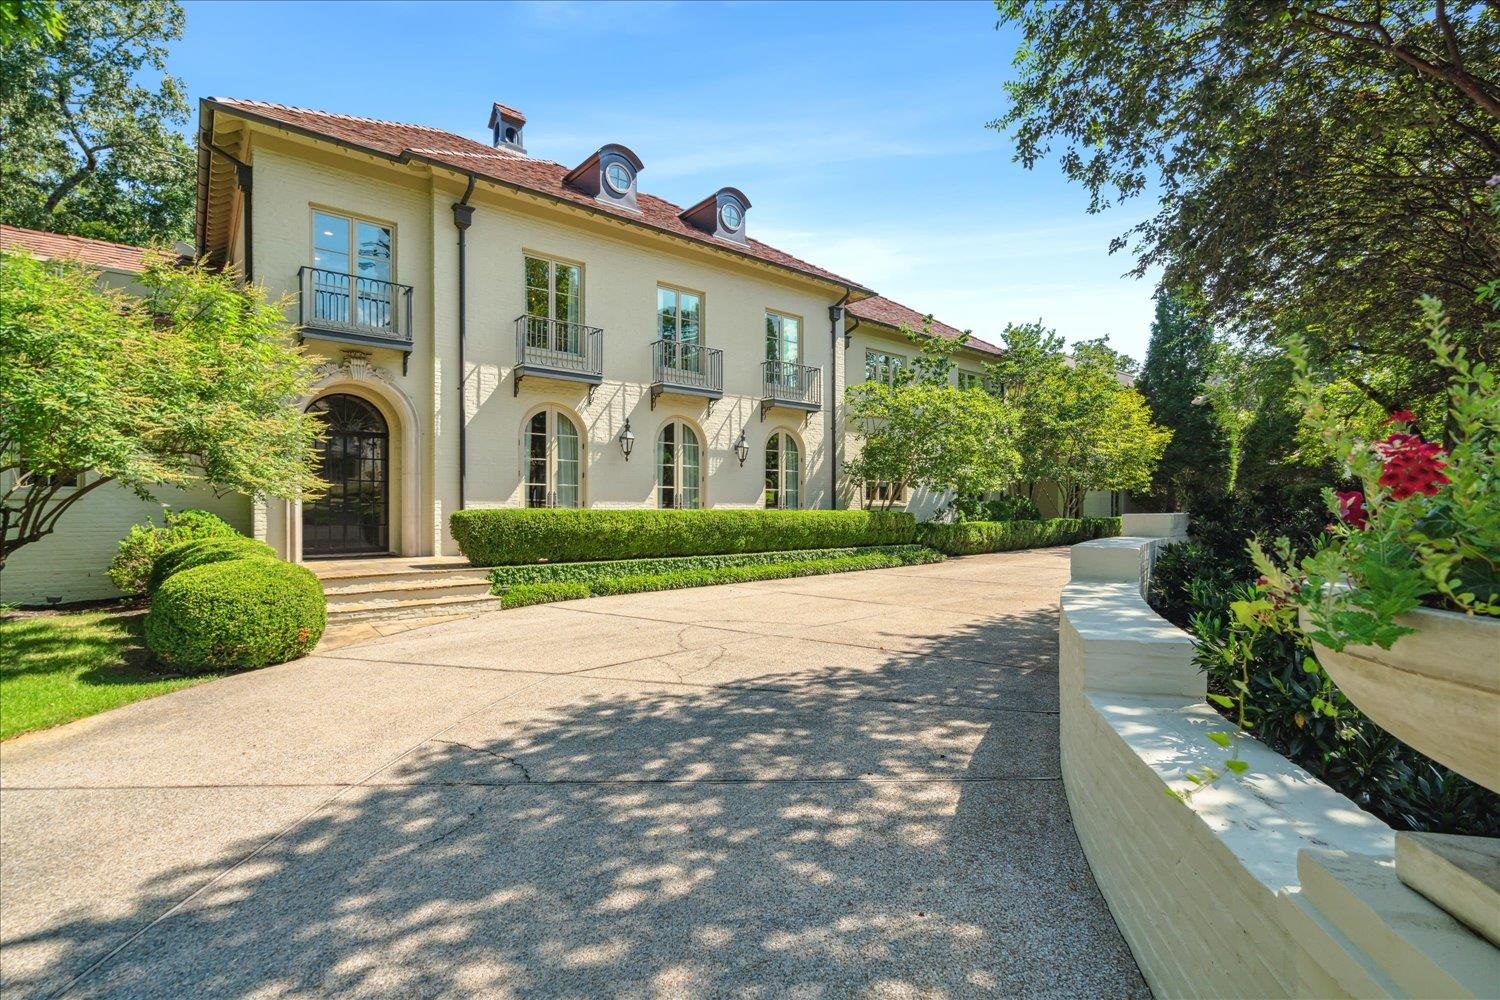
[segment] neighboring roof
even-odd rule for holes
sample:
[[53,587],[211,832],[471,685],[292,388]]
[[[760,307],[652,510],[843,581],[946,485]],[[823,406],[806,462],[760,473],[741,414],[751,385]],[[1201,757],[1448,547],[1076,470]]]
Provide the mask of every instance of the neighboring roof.
[[226,98],[207,98],[203,105],[403,162],[419,160],[574,204],[638,225],[751,258],[858,291],[873,293],[866,287],[753,239],[743,244],[720,239],[681,220],[682,208],[655,196],[637,193],[638,212],[603,203],[563,182],[571,168],[430,127],[336,114],[257,101]]
[[[927,316],[881,295],[866,299],[852,302],[847,307],[848,311],[862,321],[874,323],[893,328],[906,327],[915,332],[926,332]],[[931,323],[931,333],[947,340],[957,339],[963,332],[934,318]],[[1000,347],[971,335],[965,346],[981,353],[999,355],[1003,353]]]
[[92,266],[115,271],[136,274],[143,270],[144,248],[89,238],[58,234],[0,224],[0,248],[11,250],[20,249],[42,259],[70,259]]

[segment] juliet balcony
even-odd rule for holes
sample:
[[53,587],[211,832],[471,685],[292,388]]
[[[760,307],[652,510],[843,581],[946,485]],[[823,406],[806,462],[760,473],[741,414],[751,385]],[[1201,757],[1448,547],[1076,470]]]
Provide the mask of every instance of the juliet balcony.
[[723,396],[723,351],[694,344],[662,339],[651,343],[652,363],[652,382],[650,388],[650,405],[654,409],[659,396],[667,393],[700,397],[708,400],[709,407]]
[[533,377],[584,383],[589,387],[590,396],[602,380],[603,329],[532,315],[523,315],[516,318],[516,362],[513,372],[513,395],[518,394],[522,379]]
[[823,398],[821,368],[774,360],[767,360],[762,363],[762,395],[760,407],[762,421],[770,409],[778,407],[802,411],[808,415],[821,409]]
[[412,287],[388,281],[305,266],[299,269],[299,293],[298,321],[300,337],[393,349],[403,352],[403,373],[412,348]]

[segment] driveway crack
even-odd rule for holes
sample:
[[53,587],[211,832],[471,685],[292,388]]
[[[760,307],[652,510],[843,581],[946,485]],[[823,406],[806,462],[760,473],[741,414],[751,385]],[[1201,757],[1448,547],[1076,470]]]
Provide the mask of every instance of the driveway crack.
[[503,762],[519,770],[523,778],[524,783],[531,783],[533,778],[528,768],[514,757],[499,753],[486,747],[478,747],[458,741],[437,739],[432,742],[451,746],[460,747],[478,753],[485,754]]

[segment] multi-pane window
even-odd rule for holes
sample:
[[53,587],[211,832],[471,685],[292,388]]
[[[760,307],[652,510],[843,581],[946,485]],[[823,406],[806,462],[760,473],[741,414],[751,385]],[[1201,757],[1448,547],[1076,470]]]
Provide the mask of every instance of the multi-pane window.
[[393,323],[392,250],[392,230],[389,226],[324,211],[313,211],[314,318],[349,325],[390,329]]
[[794,388],[798,386],[801,375],[802,350],[800,336],[800,318],[767,310],[765,318],[765,357],[768,362],[774,362],[771,366],[770,379],[779,384]]
[[664,508],[698,509],[702,506],[701,471],[702,461],[701,448],[698,436],[691,426],[681,421],[671,421],[663,427],[657,439],[658,506]]
[[866,506],[886,506],[905,503],[905,489],[904,484],[893,484],[888,482],[871,480],[864,483],[864,498]]
[[800,454],[795,440],[787,432],[775,432],[768,440],[765,452],[765,504],[766,508],[797,509],[799,505]]
[[983,376],[978,373],[960,370],[957,373],[957,381],[958,387],[962,389],[983,388]]
[[575,354],[583,354],[584,342],[581,325],[583,316],[582,289],[582,268],[579,264],[526,255],[524,265],[527,342],[529,347]]
[[701,373],[702,363],[700,346],[703,340],[703,302],[700,293],[660,285],[657,290],[658,337],[663,341],[664,363],[669,367]]
[[581,453],[580,435],[577,428],[569,417],[557,410],[547,409],[534,414],[528,421],[524,431],[524,448],[526,460],[525,502],[527,507],[580,507]]
[[906,365],[906,359],[901,355],[874,349],[867,349],[865,377],[867,381],[879,382],[888,385],[895,385]]

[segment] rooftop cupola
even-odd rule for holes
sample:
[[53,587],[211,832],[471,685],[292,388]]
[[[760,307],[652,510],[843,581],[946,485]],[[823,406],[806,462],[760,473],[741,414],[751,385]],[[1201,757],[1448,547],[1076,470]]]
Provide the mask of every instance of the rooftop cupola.
[[623,145],[611,143],[599,148],[564,177],[564,182],[575,189],[591,196],[600,202],[637,212],[637,175],[643,168],[642,162],[634,152]]
[[751,204],[746,196],[736,188],[724,187],[680,214],[680,218],[699,229],[720,238],[742,244],[746,243],[745,218]]
[[497,102],[493,104],[489,125],[493,133],[493,146],[497,148],[505,148],[524,154],[523,132],[526,121],[524,114],[520,111]]

